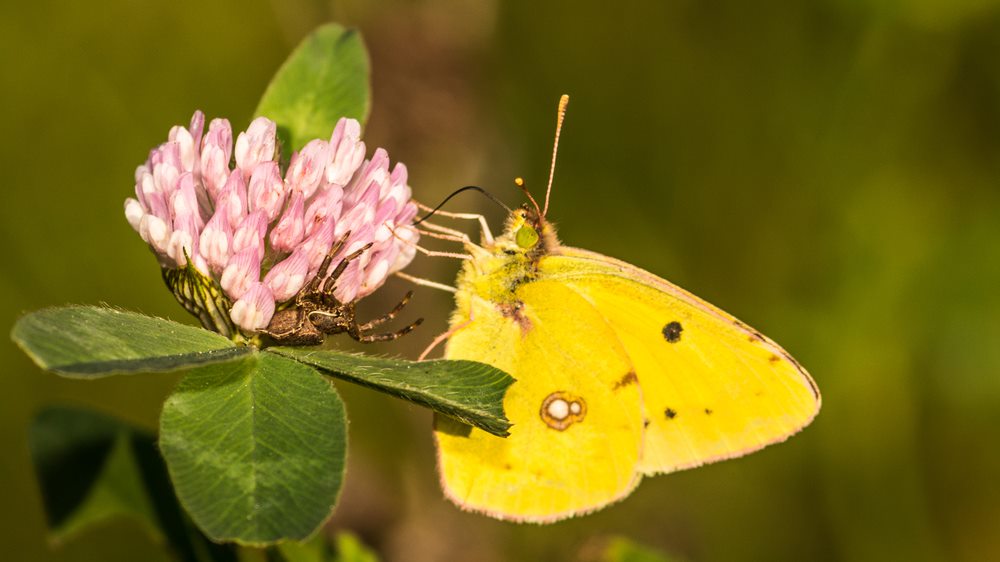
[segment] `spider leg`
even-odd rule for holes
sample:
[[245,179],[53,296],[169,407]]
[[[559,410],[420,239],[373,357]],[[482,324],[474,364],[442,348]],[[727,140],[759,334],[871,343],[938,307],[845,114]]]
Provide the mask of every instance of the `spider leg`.
[[334,290],[336,281],[344,271],[351,261],[356,259],[373,245],[373,243],[369,243],[358,250],[344,257],[324,281],[318,290],[325,294],[330,293]]
[[297,298],[297,302],[300,297],[308,294],[317,292],[322,277],[324,273],[329,267],[334,255],[341,250],[351,233],[348,230],[340,239],[334,243],[322,262],[315,276],[301,289]]
[[379,334],[365,334],[360,332],[357,326],[347,332],[354,339],[363,343],[367,343],[387,341],[391,341],[399,338],[412,331],[423,322],[423,318],[418,318],[415,322],[395,332]]
[[411,298],[413,294],[413,291],[408,291],[401,300],[392,310],[380,317],[376,318],[358,326],[358,331],[363,332],[368,331],[375,327],[391,320],[404,308]]

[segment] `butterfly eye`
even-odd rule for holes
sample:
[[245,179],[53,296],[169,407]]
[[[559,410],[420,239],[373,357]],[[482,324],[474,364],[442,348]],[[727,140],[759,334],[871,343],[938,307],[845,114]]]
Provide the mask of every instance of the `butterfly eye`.
[[518,229],[515,238],[517,245],[521,248],[528,249],[534,246],[538,242],[539,238],[537,231],[532,227],[526,224]]

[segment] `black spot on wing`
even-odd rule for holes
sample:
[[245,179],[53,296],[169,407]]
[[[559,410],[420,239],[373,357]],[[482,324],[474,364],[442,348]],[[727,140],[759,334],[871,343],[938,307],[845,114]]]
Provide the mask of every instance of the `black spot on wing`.
[[682,325],[677,321],[671,321],[664,326],[662,330],[663,337],[670,343],[676,343],[680,340],[683,329]]
[[711,415],[713,412],[713,410],[708,408],[705,408],[704,411],[706,415]]
[[666,408],[664,413],[666,418],[669,419],[673,419],[677,416],[677,412],[671,408]]

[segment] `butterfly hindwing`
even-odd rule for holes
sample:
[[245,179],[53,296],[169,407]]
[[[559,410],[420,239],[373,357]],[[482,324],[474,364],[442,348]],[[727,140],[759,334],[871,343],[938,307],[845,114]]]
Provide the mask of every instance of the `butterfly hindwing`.
[[462,507],[511,520],[544,522],[590,511],[628,495],[641,477],[635,469],[642,453],[644,412],[633,365],[613,328],[595,307],[562,283],[540,280],[518,286],[507,303],[499,303],[472,295],[460,306],[452,325],[464,325],[471,313],[472,320],[449,339],[446,358],[484,361],[513,374],[517,380],[508,391],[503,406],[513,425],[509,438],[499,438],[440,416],[435,423],[442,483],[447,495]]
[[726,313],[658,277],[626,263],[584,250],[561,247],[559,253],[541,258],[538,276],[552,283],[558,283],[585,299],[615,332],[635,368],[649,422],[646,429],[643,454],[637,469],[646,474],[668,472],[741,455],[784,440],[809,423],[819,410],[820,396],[810,376],[778,345]]

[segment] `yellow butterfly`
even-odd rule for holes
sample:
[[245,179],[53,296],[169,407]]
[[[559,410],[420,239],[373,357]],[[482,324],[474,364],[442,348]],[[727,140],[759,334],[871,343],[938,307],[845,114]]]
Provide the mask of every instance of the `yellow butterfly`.
[[[441,480],[446,496],[463,508],[506,520],[544,523],[590,512],[626,497],[644,476],[675,471],[742,455],[783,440],[810,423],[820,408],[820,392],[811,377],[783,348],[739,320],[670,283],[633,265],[590,251],[561,245],[546,217],[548,192],[544,209],[524,207],[510,212],[503,235],[494,239],[485,231],[482,247],[465,241],[470,255],[458,277],[456,299],[445,357],[486,362],[510,373],[517,379],[505,397],[504,408],[513,425],[508,438],[500,438],[442,416],[434,420]],[[556,147],[568,97],[560,99]]]

